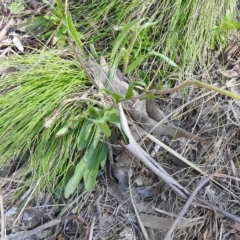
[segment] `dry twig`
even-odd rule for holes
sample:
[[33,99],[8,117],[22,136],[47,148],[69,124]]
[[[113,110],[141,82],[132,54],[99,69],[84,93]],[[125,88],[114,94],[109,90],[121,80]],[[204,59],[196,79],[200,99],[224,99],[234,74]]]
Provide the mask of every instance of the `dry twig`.
[[179,222],[183,216],[186,212],[188,208],[191,204],[199,190],[215,175],[213,174],[211,175],[210,175],[201,179],[196,187],[185,204],[178,216],[173,223],[167,234],[164,239],[165,240],[166,240],[170,239],[173,232]]

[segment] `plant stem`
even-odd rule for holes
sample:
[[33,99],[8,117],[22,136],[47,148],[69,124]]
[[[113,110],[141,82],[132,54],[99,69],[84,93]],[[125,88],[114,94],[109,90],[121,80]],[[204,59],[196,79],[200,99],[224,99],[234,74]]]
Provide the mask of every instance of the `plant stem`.
[[180,90],[185,87],[192,85],[193,85],[220,93],[224,95],[232,98],[236,100],[240,100],[240,95],[222,88],[209,84],[201,82],[197,80],[187,80],[177,86],[176,87],[164,90],[160,90],[154,89],[140,95],[127,99],[123,99],[118,102],[122,102],[128,100],[134,100],[139,99],[141,100],[146,99],[149,94],[154,95],[161,95],[170,94]]

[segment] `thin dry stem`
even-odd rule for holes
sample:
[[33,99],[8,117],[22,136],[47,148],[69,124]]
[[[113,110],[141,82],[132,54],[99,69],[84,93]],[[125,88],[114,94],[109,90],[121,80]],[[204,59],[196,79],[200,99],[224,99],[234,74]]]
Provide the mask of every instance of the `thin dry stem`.
[[178,216],[174,221],[172,225],[164,239],[164,240],[168,240],[170,239],[173,232],[179,222],[183,216],[184,215],[194,199],[199,190],[209,181],[210,181],[214,174],[207,176],[201,179],[196,187],[185,204]]

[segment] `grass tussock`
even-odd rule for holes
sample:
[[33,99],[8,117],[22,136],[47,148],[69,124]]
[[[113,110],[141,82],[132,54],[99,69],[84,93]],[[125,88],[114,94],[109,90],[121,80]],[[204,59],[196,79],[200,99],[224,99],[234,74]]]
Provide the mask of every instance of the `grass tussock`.
[[[72,133],[56,139],[56,133],[66,122],[79,116],[83,111],[83,102],[71,101],[72,96],[79,96],[80,92],[87,88],[88,82],[77,64],[74,60],[65,60],[54,54],[46,52],[34,55],[14,57],[5,61],[1,61],[0,67],[11,66],[17,67],[19,71],[11,73],[0,79],[0,130],[1,134],[0,143],[0,163],[1,167],[8,165],[11,162],[18,161],[18,163],[24,165],[23,169],[17,174],[17,178],[23,180],[27,175],[31,174],[31,180],[34,181],[41,179],[41,184],[50,188],[55,187],[59,183],[59,179],[63,179],[69,169],[78,157],[79,153],[75,148],[75,136],[79,130],[77,127]],[[48,128],[44,128],[47,119],[52,122]],[[2,174],[5,174],[3,169]]]

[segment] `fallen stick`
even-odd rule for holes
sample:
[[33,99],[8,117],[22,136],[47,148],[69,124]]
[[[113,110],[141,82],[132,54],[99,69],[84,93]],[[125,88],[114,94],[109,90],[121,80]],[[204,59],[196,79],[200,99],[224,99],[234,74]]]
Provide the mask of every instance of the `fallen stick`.
[[174,221],[164,239],[165,240],[171,239],[171,236],[174,230],[177,226],[181,219],[184,215],[189,207],[192,203],[195,197],[198,192],[207,182],[211,180],[211,178],[215,175],[213,174],[210,175],[205,177],[201,179],[194,190],[189,197],[181,211],[177,217]]

